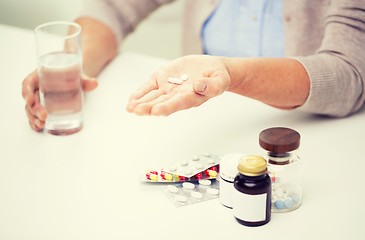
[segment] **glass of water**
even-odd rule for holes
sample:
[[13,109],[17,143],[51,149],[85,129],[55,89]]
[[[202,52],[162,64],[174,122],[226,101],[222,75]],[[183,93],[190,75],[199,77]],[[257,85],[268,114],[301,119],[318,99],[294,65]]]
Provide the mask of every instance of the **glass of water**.
[[43,24],[35,28],[36,47],[38,68],[40,100],[42,105],[46,108],[48,115],[45,126],[45,129],[48,133],[56,135],[67,135],[75,133],[82,129],[83,119],[83,93],[81,80],[82,66],[81,43],[81,26],[72,22],[63,22],[57,21]]

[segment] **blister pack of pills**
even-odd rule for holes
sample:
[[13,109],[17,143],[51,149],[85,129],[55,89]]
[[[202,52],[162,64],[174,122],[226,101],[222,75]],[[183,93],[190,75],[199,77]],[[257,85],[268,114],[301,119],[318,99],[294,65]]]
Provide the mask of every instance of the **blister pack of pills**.
[[178,162],[167,168],[160,171],[152,170],[148,170],[143,174],[141,175],[140,180],[146,182],[181,182],[197,180],[208,179],[215,179],[219,172],[219,168],[220,156],[208,153],[193,156],[189,159]]
[[191,177],[187,177],[169,173],[164,170],[157,171],[155,170],[147,170],[146,173],[141,175],[140,180],[143,182],[148,182],[165,183],[182,182],[198,180],[211,179],[215,179],[217,176],[219,172],[219,165],[216,165],[206,169],[202,172],[200,172]]
[[211,180],[206,179],[190,182],[186,182],[176,185],[169,185],[164,188],[164,193],[171,201],[176,207],[186,206],[192,204],[218,198],[219,196],[219,185],[216,180]]
[[208,153],[203,153],[205,154],[191,156],[193,157],[189,158],[191,159],[183,160],[173,165],[167,169],[166,170],[168,173],[180,176],[188,177],[188,178],[193,176],[213,166],[218,165],[220,161],[220,157],[217,155],[212,154]]

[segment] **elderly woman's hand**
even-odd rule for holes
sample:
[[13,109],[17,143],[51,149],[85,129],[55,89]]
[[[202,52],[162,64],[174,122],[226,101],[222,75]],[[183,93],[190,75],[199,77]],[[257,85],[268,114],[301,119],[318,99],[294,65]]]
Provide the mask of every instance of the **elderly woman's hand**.
[[[126,108],[128,112],[140,115],[169,115],[175,112],[193,107],[197,107],[209,99],[218,96],[228,89],[230,85],[230,77],[224,64],[219,57],[204,55],[192,55],[179,58],[170,62],[156,71],[147,82],[134,92],[130,97],[129,102]],[[180,83],[173,83],[169,82],[169,78],[181,79]],[[187,80],[182,80],[181,75],[187,75]]]
[[[44,129],[46,119],[48,114],[45,108],[41,105],[40,101],[39,88],[39,82],[37,70],[35,70],[26,77],[23,82],[22,87],[22,95],[25,100],[26,104],[25,109],[31,128],[37,131]],[[84,75],[82,77],[82,86],[84,91],[91,91],[97,87],[98,83],[95,78],[91,78]]]

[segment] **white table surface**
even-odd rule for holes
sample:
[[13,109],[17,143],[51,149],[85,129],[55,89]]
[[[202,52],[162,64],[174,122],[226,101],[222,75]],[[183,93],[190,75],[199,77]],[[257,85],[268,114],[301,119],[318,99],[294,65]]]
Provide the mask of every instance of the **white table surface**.
[[[0,105],[1,113],[0,136],[0,239],[54,239],[275,239],[365,239],[365,191],[363,176],[364,160],[365,109],[348,118],[336,119],[316,116],[293,111],[282,111],[234,94],[227,93],[196,108],[180,112],[167,117],[139,117],[126,112],[125,107],[129,94],[150,76],[155,69],[167,61],[152,57],[130,53],[120,54],[99,77],[99,88],[86,96],[84,129],[80,132],[70,136],[55,136],[36,132],[30,129],[24,110],[24,102],[21,96],[21,84],[25,76],[35,68],[34,38],[31,31],[0,25]],[[259,154],[258,136],[260,131],[271,126],[282,126],[294,128],[301,134],[302,139],[299,153],[305,164],[303,205],[293,213],[273,214],[270,223],[261,227],[251,228],[240,225],[235,220],[230,209],[223,207],[217,199],[178,208],[171,203],[162,190],[165,185],[140,183],[139,176],[147,169],[159,169],[204,152],[223,154],[235,152]]]

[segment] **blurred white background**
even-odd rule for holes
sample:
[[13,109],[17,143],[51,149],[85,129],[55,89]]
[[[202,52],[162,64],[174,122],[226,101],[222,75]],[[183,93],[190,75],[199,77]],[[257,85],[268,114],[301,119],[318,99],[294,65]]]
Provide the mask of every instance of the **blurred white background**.
[[[183,0],[176,0],[174,3],[163,6],[154,12],[144,21],[139,25],[135,32],[130,35],[122,45],[122,51],[130,51],[170,59],[180,56],[181,52],[181,22],[183,7]],[[38,25],[45,22],[59,20],[66,20],[73,21],[80,9],[82,0],[0,0],[0,24],[10,25],[23,28],[32,29]]]

